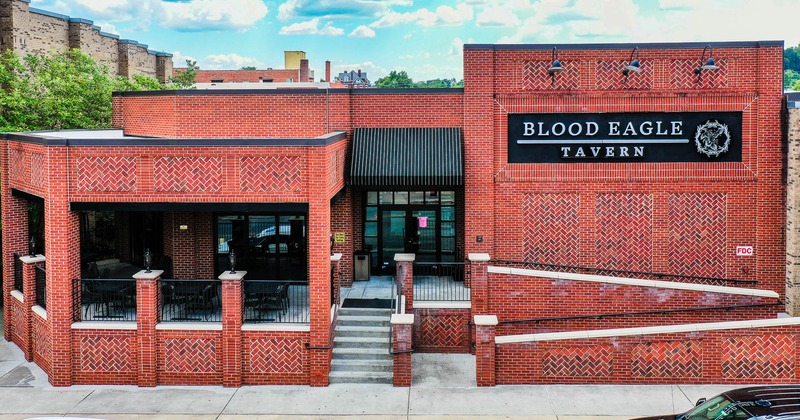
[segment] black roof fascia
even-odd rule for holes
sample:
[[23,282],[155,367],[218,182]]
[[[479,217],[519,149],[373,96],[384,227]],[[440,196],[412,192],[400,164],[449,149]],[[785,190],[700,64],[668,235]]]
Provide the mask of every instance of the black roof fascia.
[[306,88],[268,89],[234,89],[200,89],[178,90],[137,91],[112,92],[112,97],[138,97],[161,96],[208,96],[231,95],[284,95],[288,94],[307,95],[350,94],[351,89],[347,88],[334,88],[328,89]]
[[308,212],[308,203],[265,203],[261,202],[243,203],[220,203],[198,202],[70,202],[70,211],[120,211],[143,212],[164,211],[187,212],[223,212],[227,213],[248,212]]
[[222,139],[189,139],[167,138],[120,138],[98,139],[69,139],[38,136],[31,134],[7,133],[3,135],[8,140],[52,146],[71,146],[75,147],[84,146],[147,147],[288,147],[312,147],[327,146],[347,138],[347,133],[342,131],[315,138],[303,138],[291,139],[287,138],[271,139],[254,139],[244,138]]
[[555,47],[559,50],[629,50],[635,47],[642,49],[677,49],[696,48],[700,49],[710,45],[713,48],[751,48],[755,47],[784,46],[784,41],[780,40],[767,40],[763,41],[739,41],[717,42],[676,42],[654,43],[591,43],[569,44],[466,44],[462,47],[466,50],[550,50]]

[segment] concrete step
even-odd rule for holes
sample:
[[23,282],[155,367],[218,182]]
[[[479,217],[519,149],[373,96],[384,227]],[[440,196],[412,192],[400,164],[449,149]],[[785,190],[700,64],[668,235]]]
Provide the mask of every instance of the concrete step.
[[365,308],[339,308],[339,316],[377,316],[386,317],[387,319],[391,317],[391,310],[387,309]]
[[392,356],[389,352],[388,347],[380,348],[342,348],[334,346],[333,353],[333,360],[360,360],[364,361],[371,360],[391,360]]
[[390,327],[386,326],[344,326],[338,325],[335,329],[336,333],[336,337],[389,337]]
[[382,316],[352,316],[339,314],[337,321],[337,325],[344,326],[390,326],[390,318]]
[[335,372],[331,372],[329,376],[330,383],[368,383],[391,384],[393,379],[393,375],[392,372],[356,372],[339,371]]
[[331,365],[331,371],[367,372],[393,372],[393,364],[392,360],[345,360],[333,359]]
[[389,337],[384,335],[373,337],[356,336],[356,337],[341,336],[337,335],[334,340],[334,346],[337,348],[381,348],[388,349]]

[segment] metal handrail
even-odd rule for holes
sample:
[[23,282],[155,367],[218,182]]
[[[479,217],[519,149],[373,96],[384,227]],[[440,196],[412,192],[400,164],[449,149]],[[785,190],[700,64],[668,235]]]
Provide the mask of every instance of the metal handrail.
[[23,279],[23,267],[22,262],[20,259],[21,255],[17,253],[13,254],[14,259],[13,263],[14,271],[14,289],[23,292],[23,286],[24,288]]
[[414,301],[471,301],[471,291],[466,282],[468,264],[464,262],[414,262],[413,266],[414,282]]
[[77,283],[74,290],[77,295],[74,299],[78,304],[73,314],[74,321],[102,321],[131,322],[137,320],[136,280],[129,278],[114,279],[110,278],[81,278],[72,280]]
[[46,271],[44,267],[39,266],[35,266],[35,300],[36,304],[46,310]]
[[165,322],[221,322],[222,318],[221,311],[222,306],[221,295],[221,280],[215,279],[161,279],[161,298],[160,321]]
[[722,283],[757,284],[757,280],[744,280],[709,277],[650,272],[645,272],[625,270],[608,269],[596,267],[573,266],[567,265],[552,264],[530,261],[502,260],[491,260],[490,263],[504,264],[509,265],[515,264],[522,265],[534,265],[544,267],[571,270],[579,270],[611,273],[644,276],[652,276],[662,278],[674,278],[702,281]]
[[309,323],[310,317],[310,305],[309,282],[305,280],[277,280],[245,279],[243,283],[243,290],[244,294],[243,309],[244,322],[251,323],[279,322],[284,323]]

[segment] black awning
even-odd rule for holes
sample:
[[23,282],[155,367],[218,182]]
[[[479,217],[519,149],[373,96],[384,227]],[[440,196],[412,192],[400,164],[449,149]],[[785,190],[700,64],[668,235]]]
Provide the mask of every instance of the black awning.
[[351,185],[356,186],[463,186],[463,153],[461,128],[356,128],[354,132],[353,155],[351,170]]
[[141,212],[222,212],[230,213],[251,212],[308,212],[308,203],[268,203],[246,202],[242,203],[184,202],[70,202],[70,211],[118,211]]

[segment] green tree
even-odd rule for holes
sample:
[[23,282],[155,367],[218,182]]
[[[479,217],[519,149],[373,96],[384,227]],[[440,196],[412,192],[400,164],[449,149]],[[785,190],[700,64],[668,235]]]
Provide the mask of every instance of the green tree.
[[457,81],[454,77],[449,79],[437,79],[429,80],[422,82],[415,83],[414,87],[425,88],[448,88],[463,87],[463,81]]
[[72,49],[21,57],[9,49],[0,55],[0,131],[5,132],[46,130],[51,129],[88,129],[110,127],[112,112],[111,97],[113,91],[143,90],[163,87],[155,79],[144,76],[136,76],[132,79],[111,76],[106,67],[95,62],[91,57],[77,49]]
[[239,70],[256,70],[258,69],[254,66],[244,66]]
[[196,82],[197,71],[201,69],[198,67],[196,60],[191,60],[187,59],[186,62],[187,68],[183,71],[173,76],[170,81],[173,86],[178,89],[191,89]]
[[784,88],[793,88],[800,79],[800,72],[792,70],[784,70]]
[[399,73],[393,70],[388,76],[378,79],[375,83],[376,88],[409,88],[414,87],[414,83],[412,79],[407,75],[406,71],[400,71]]

